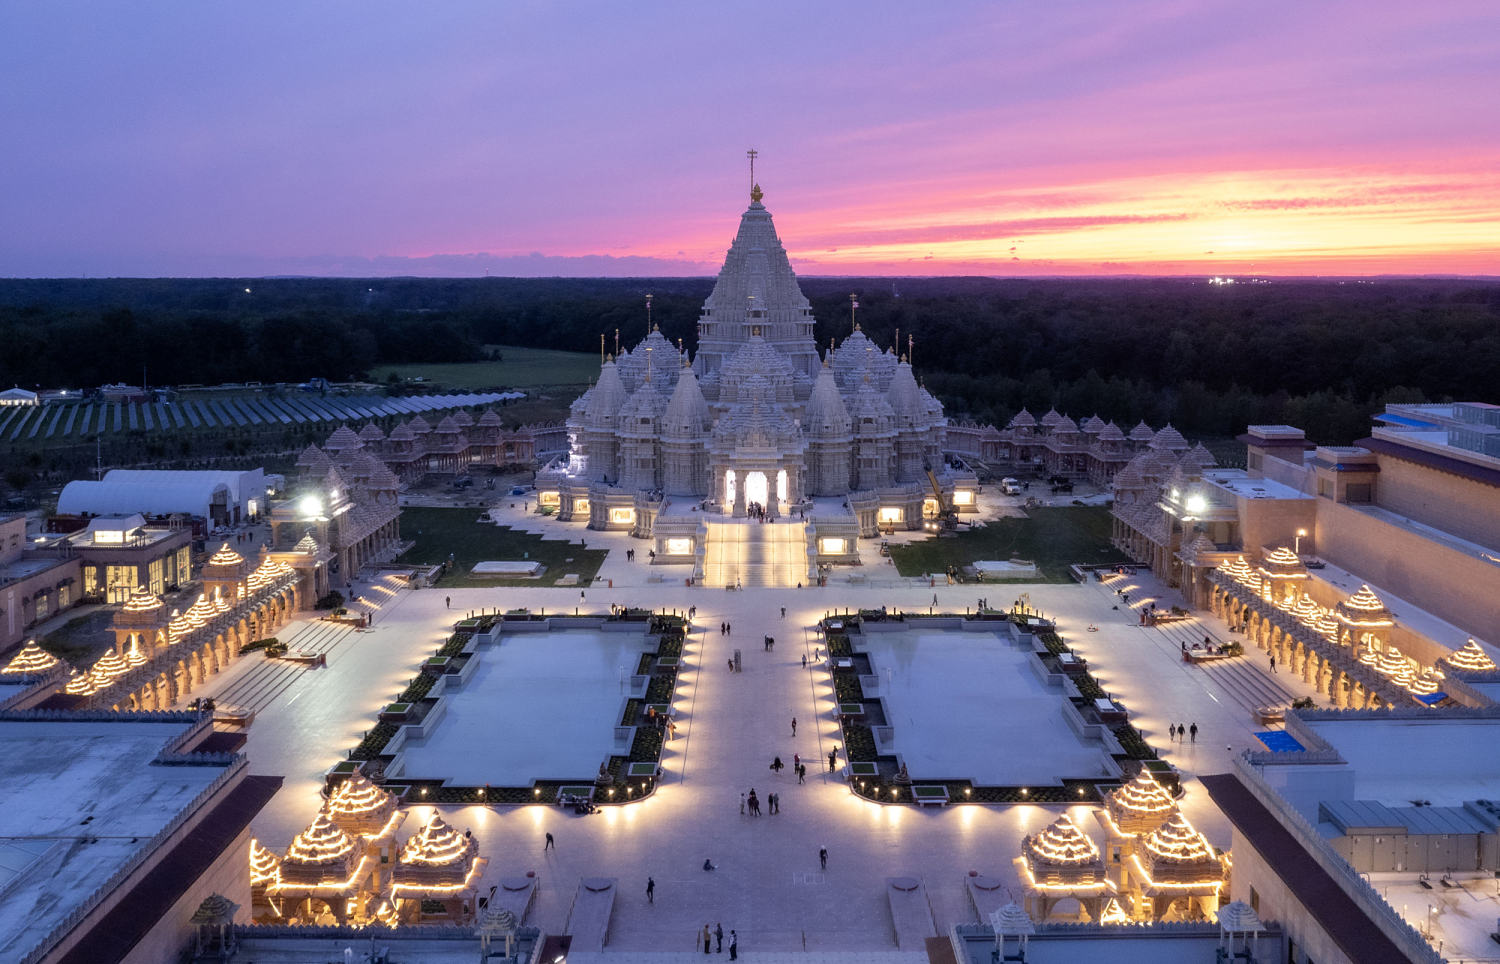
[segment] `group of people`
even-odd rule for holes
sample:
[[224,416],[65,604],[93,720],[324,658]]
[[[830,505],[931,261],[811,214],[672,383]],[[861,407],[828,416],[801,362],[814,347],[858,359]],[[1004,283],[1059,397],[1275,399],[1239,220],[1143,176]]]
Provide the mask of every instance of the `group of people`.
[[1169,735],[1173,742],[1182,742],[1185,735],[1189,737],[1189,742],[1196,743],[1196,738],[1198,731],[1197,722],[1193,722],[1190,726],[1184,727],[1181,723],[1169,725]]
[[[702,944],[704,954],[714,953],[713,947],[715,942],[717,943],[717,952],[722,952],[724,948],[724,939],[725,933],[720,923],[716,923],[711,930],[708,924],[704,925],[698,937]],[[732,928],[729,932],[729,957],[731,961],[737,960],[738,949],[736,932]],[[705,869],[711,869],[711,865],[706,862]]]
[[774,515],[770,515],[764,505],[757,502],[747,502],[746,507],[746,511],[747,517],[755,519],[763,523],[774,519]]

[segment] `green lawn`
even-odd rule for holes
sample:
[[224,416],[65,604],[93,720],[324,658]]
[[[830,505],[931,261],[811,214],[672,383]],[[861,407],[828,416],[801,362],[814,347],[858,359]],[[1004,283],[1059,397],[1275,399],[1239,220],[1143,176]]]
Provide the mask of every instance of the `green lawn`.
[[583,385],[597,377],[600,367],[598,354],[508,346],[489,346],[503,353],[503,360],[494,362],[411,364],[377,366],[371,370],[371,380],[384,384],[393,372],[399,379],[423,378],[425,382],[456,390],[474,390],[494,388],[526,388],[551,385]]
[[960,567],[981,560],[1007,560],[1015,557],[1035,561],[1045,582],[1069,582],[1068,567],[1074,563],[1107,564],[1129,561],[1110,544],[1111,522],[1108,508],[1093,506],[1032,508],[1027,518],[1006,518],[988,522],[984,527],[960,532],[953,537],[936,537],[906,546],[891,546],[891,554],[900,574],[906,577],[944,571],[949,565]]
[[[581,585],[590,584],[607,554],[604,550],[582,549],[577,545],[487,523],[476,522],[481,510],[474,508],[447,508],[409,507],[401,511],[401,537],[414,541],[415,545],[398,559],[399,563],[438,564],[453,558],[454,567],[436,583],[440,586],[553,586],[558,579],[569,573],[577,573]],[[548,568],[539,579],[473,578],[468,573],[477,562],[520,560],[524,558],[543,563]]]

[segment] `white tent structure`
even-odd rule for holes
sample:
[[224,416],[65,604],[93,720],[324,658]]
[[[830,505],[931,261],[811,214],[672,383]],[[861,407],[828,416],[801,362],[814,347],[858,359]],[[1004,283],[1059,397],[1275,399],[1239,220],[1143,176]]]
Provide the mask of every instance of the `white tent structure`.
[[153,517],[180,514],[204,519],[216,524],[235,521],[239,507],[228,484],[213,477],[219,473],[162,471],[150,474],[156,477],[152,481],[78,480],[68,483],[59,495],[58,512],[62,514],[120,516],[138,513]]
[[237,509],[240,517],[261,512],[267,507],[267,476],[262,468],[245,470],[230,470],[174,471],[113,469],[106,472],[102,481],[132,483],[201,479],[208,479],[227,485],[230,493],[230,515],[232,520]]

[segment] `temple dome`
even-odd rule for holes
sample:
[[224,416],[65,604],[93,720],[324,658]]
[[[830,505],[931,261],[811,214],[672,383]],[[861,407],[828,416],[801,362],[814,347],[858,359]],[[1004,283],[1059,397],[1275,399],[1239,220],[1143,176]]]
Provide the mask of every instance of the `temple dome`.
[[1480,646],[1474,638],[1470,637],[1462,648],[1444,657],[1444,661],[1454,669],[1470,672],[1493,672],[1496,668],[1496,664],[1492,659]]
[[1023,408],[1020,412],[1013,416],[1007,424],[1007,428],[1022,429],[1035,428],[1037,423],[1035,418],[1027,409]]
[[1389,612],[1379,598],[1367,585],[1361,585],[1360,590],[1348,598],[1339,602],[1335,608],[1335,614],[1342,624],[1355,628],[1379,628],[1388,627],[1394,624]]
[[804,429],[809,435],[819,438],[848,438],[852,423],[831,367],[826,362],[820,371],[807,406],[803,422]]
[[1116,829],[1124,834],[1139,835],[1155,829],[1177,812],[1177,805],[1170,793],[1143,767],[1134,779],[1110,792],[1104,799],[1104,809]]
[[788,257],[776,233],[771,214],[759,200],[753,200],[742,216],[738,231],[728,251],[712,291],[704,304],[705,310],[717,316],[739,317],[753,301],[756,310],[766,312],[768,320],[780,321],[801,315],[811,307],[799,287]]
[[1099,430],[1098,437],[1100,441],[1122,441],[1126,438],[1123,432],[1113,421],[1109,421]]
[[359,436],[345,424],[341,424],[329,437],[323,446],[326,450],[333,453],[336,457],[346,451],[360,448],[363,444]]
[[920,392],[909,364],[903,361],[896,366],[886,396],[894,415],[902,427],[919,427],[924,420],[925,409]]
[[698,438],[710,429],[712,420],[707,402],[699,386],[697,378],[689,366],[683,365],[670,399],[661,417],[661,425],[663,434],[679,438]]
[[283,881],[293,883],[323,883],[350,880],[362,858],[353,838],[334,823],[327,813],[320,811],[310,826],[296,836],[281,862],[281,874]]
[[339,828],[350,835],[378,836],[398,809],[398,802],[393,795],[374,784],[359,771],[355,771],[349,778],[335,788],[325,805],[325,812]]
[[371,421],[366,423],[359,431],[358,436],[365,444],[377,444],[384,441],[386,437],[385,434],[375,422]]
[[1156,433],[1147,423],[1141,420],[1131,431],[1128,436],[1131,441],[1142,442],[1149,442],[1155,437]]
[[1064,813],[1042,831],[1025,836],[1022,843],[1022,854],[1032,874],[1039,882],[1076,884],[1102,882],[1105,876],[1105,868],[1098,846]]
[[616,364],[623,383],[628,390],[635,390],[648,376],[657,385],[658,391],[670,391],[681,368],[681,353],[660,331],[658,326],[654,326],[647,336],[632,349],[622,353]]
[[599,379],[592,390],[585,414],[589,427],[612,427],[620,410],[628,399],[624,385],[612,360],[607,360],[601,368]]
[[795,399],[795,381],[793,368],[782,353],[777,350],[759,334],[752,334],[749,339],[730,359],[719,372],[718,403],[722,406],[735,404],[744,397],[746,380],[756,376],[767,383],[772,399],[782,404],[791,404]]
[[1160,450],[1181,451],[1189,448],[1189,444],[1179,431],[1169,424],[1156,433],[1149,443],[1149,447]]
[[1194,828],[1179,810],[1170,819],[1142,838],[1142,850],[1136,855],[1149,869],[1148,880],[1153,884],[1209,884],[1223,879],[1223,865],[1205,836]]
[[61,665],[62,661],[57,657],[41,649],[34,639],[28,641],[0,672],[4,676],[23,676],[46,673]]

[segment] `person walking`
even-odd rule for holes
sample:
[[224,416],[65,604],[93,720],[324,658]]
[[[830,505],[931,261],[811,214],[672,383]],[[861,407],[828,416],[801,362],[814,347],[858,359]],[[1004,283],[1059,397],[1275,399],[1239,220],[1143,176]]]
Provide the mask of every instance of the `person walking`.
[[745,815],[746,809],[746,798],[744,793],[741,793],[740,798],[740,807],[739,811],[741,816]]
[[1270,657],[1269,664],[1270,662],[1270,669],[1271,673],[1275,674],[1277,672],[1276,667],[1276,657],[1273,652]]
[[786,613],[786,607],[782,606],[784,607],[780,607],[781,618],[785,619]]
[[807,663],[807,658],[805,652],[801,657],[801,662],[802,668],[806,669]]
[[1177,730],[1175,723],[1169,725],[1169,741],[1176,742]]
[[648,881],[646,887],[646,894],[648,899],[648,903],[654,904],[654,897],[655,885],[654,878],[648,876]]
[[828,853],[826,847],[820,847],[819,853],[820,865],[821,869],[826,870],[827,865]]
[[796,767],[799,785],[805,783],[806,768],[805,764],[798,764]]
[[1186,728],[1184,724],[1178,723],[1177,726],[1177,742],[1182,742],[1182,737],[1186,732]]
[[721,923],[716,922],[714,932],[716,940],[716,946],[715,953],[720,953],[723,949],[724,932]]
[[711,953],[711,933],[709,925],[705,923],[701,932],[701,937],[703,945],[703,950],[706,955]]
[[451,597],[445,595],[445,608],[451,608]]
[[729,961],[736,961],[738,952],[737,935],[732,928],[730,932]]
[[555,841],[553,835],[548,831],[545,835],[544,851],[555,849]]
[[795,717],[792,716],[790,726],[791,724],[791,733],[795,738],[797,727],[797,721]]
[[1195,743],[1198,730],[1197,722],[1193,722],[1189,728],[1190,742]]

